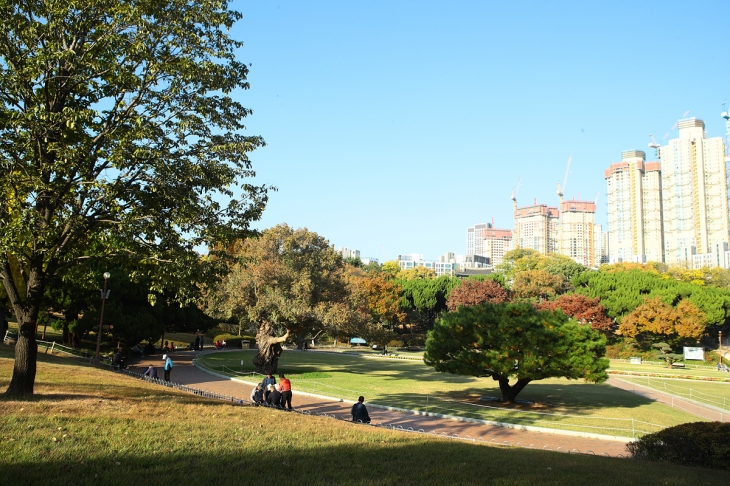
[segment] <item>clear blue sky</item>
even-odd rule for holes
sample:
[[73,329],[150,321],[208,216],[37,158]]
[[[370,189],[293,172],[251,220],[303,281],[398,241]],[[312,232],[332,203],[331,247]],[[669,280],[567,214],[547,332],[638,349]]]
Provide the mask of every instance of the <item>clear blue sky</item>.
[[233,1],[233,8],[245,14],[232,33],[246,44],[238,58],[251,64],[250,87],[239,99],[255,112],[247,121],[247,133],[263,136],[268,145],[251,154],[258,182],[278,186],[257,228],[263,229],[282,222],[316,231],[335,245],[359,249],[363,257],[384,258],[382,244],[391,260],[398,254],[421,253],[431,260],[448,251],[464,254],[466,226],[495,219],[496,227],[513,228],[510,192],[522,176],[517,202],[557,204],[556,183],[563,179],[568,157],[573,159],[565,196],[593,200],[600,191],[598,222],[606,224],[606,185],[602,172],[626,150],[642,149],[652,161],[649,133],[661,140],[686,111],[706,122],[708,136],[724,136],[721,103],[730,101],[730,1],[656,2],[633,1],[515,2],[444,1],[280,2]]

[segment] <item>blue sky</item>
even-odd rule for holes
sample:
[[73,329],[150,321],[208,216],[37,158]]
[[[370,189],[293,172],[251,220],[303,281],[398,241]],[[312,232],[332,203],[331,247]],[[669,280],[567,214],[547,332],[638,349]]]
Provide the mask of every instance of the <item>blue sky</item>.
[[511,191],[522,176],[518,197],[519,206],[538,202],[557,206],[556,183],[563,179],[568,158],[573,157],[565,196],[593,200],[600,192],[597,222],[607,223],[604,171],[624,150],[643,149],[651,161],[656,157],[648,145],[651,132],[660,142],[684,113],[704,119],[709,137],[725,135],[721,103],[730,101],[730,1],[648,2],[627,1],[533,2],[444,1],[296,2],[283,0],[270,2],[233,1],[232,7],[245,15],[232,34],[246,44],[238,58],[250,64],[251,90],[235,95],[255,112],[247,121],[247,133],[264,136],[267,146],[251,154],[258,182],[278,186],[257,228],[263,229],[282,222],[316,231],[337,247],[360,249],[362,256],[393,259],[399,254],[422,253],[431,260],[448,251],[464,254],[466,226],[495,219],[496,227],[513,228]]

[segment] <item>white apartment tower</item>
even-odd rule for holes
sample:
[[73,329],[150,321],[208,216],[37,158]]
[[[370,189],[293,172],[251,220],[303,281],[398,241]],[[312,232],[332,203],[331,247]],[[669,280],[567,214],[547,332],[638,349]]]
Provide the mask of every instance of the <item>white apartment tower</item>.
[[608,233],[603,231],[602,225],[598,224],[594,224],[594,254],[596,267],[609,262],[608,245]]
[[466,255],[482,255],[483,250],[482,246],[483,242],[483,238],[482,234],[484,230],[492,227],[491,223],[479,223],[467,228]]
[[664,261],[668,264],[691,266],[695,255],[704,255],[698,260],[712,266],[722,264],[713,257],[726,249],[729,237],[728,218],[728,189],[727,174],[724,158],[724,145],[722,137],[706,138],[703,121],[695,118],[691,118],[678,121],[679,136],[660,148],[662,164],[662,192],[664,239]]
[[621,162],[612,164],[604,173],[607,184],[608,216],[608,254],[610,263],[623,262],[635,262],[644,263],[649,261],[664,262],[662,206],[662,187],[661,166],[659,162],[645,162],[645,152],[637,150],[623,151]]
[[513,195],[514,217],[513,248],[526,248],[533,249],[543,254],[554,253],[558,252],[558,234],[557,236],[559,213],[558,208],[536,203],[536,200],[533,205],[520,208],[517,207],[516,199]]

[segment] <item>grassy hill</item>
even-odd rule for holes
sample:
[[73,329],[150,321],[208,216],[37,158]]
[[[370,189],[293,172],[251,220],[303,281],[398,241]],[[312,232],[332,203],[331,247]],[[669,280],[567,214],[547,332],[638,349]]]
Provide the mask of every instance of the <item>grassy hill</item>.
[[[438,484],[536,485],[643,485],[728,484],[730,473],[619,459],[477,445],[412,435],[318,417],[218,403],[149,384],[126,376],[81,365],[74,359],[41,355],[34,399],[21,401],[0,399],[0,485],[152,484],[156,485],[235,484],[373,484],[377,485]],[[0,345],[0,387],[6,388],[12,372],[11,348]]]

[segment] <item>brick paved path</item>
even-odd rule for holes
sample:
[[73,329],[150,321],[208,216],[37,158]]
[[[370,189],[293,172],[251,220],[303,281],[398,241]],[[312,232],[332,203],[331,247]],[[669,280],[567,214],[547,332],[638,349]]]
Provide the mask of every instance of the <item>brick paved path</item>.
[[[373,422],[413,430],[452,436],[456,434],[461,438],[469,437],[493,443],[565,452],[571,451],[616,457],[620,455],[627,456],[625,441],[588,438],[554,433],[529,431],[436,417],[425,416],[412,413],[394,411],[370,406],[368,410]],[[192,358],[201,354],[190,351],[184,351],[171,354],[174,364],[171,377],[173,382],[208,391],[238,397],[247,400],[253,385],[205,373],[192,365]],[[350,418],[351,403],[296,393],[296,382],[293,382],[293,406],[299,410]],[[141,373],[151,363],[158,367],[158,373],[161,377],[162,361],[160,354],[129,365],[129,370]]]

